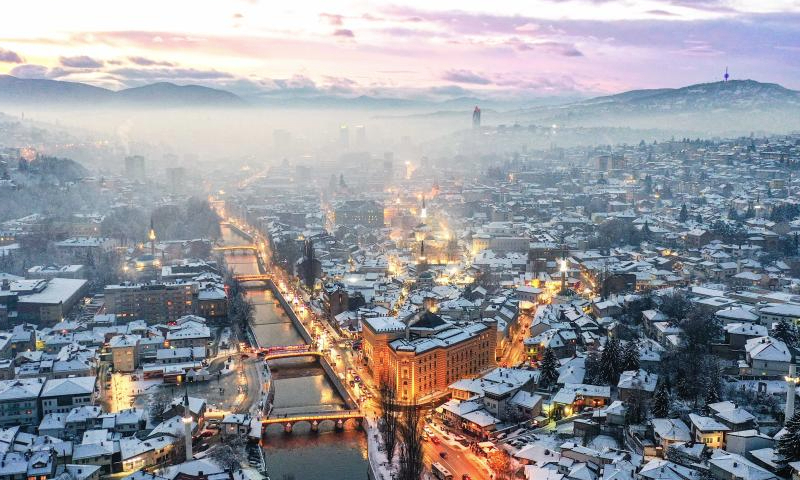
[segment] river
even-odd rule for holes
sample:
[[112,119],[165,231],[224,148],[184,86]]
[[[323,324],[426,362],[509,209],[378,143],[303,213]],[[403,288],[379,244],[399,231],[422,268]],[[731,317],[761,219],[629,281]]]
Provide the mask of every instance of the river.
[[[366,478],[367,464],[367,448],[365,434],[359,430],[334,431],[328,421],[320,426],[319,433],[311,432],[308,423],[295,424],[292,434],[284,434],[280,425],[269,426],[263,443],[270,480],[284,480],[292,477],[297,480],[354,480]],[[326,377],[322,368],[311,359],[288,359],[270,363],[275,390],[273,413],[313,412],[344,409],[344,402]],[[253,332],[260,346],[302,344],[303,340],[270,291],[266,288],[248,289],[247,296],[255,305],[255,320],[253,324]],[[259,274],[255,254],[233,253],[225,256],[227,265],[237,273],[246,274]],[[222,225],[222,241],[228,245],[241,245],[249,242],[227,225]]]

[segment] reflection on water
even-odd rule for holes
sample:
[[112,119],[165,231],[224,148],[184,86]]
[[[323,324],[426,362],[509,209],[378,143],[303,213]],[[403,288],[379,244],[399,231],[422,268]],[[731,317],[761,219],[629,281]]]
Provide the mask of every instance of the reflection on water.
[[[264,446],[269,474],[273,480],[280,480],[288,475],[293,475],[298,480],[358,480],[366,478],[367,462],[367,452],[366,439],[362,431],[352,429],[351,424],[344,432],[335,432],[332,423],[326,422],[321,425],[319,433],[310,431],[310,425],[303,423],[295,425],[291,434],[284,434],[281,425],[274,425],[268,428]],[[344,403],[326,377],[322,369],[311,359],[300,358],[273,361],[275,389],[274,414],[291,413],[296,410],[308,411],[327,411],[344,409]],[[303,340],[279,305],[270,291],[266,289],[249,289],[246,295],[255,305],[254,335],[261,346],[301,344]],[[236,274],[259,274],[255,256],[250,254],[226,254],[225,259],[227,264]],[[222,225],[222,237],[226,245],[240,245],[248,242],[229,227]]]
[[265,443],[265,452],[270,477],[274,480],[280,480],[291,474],[298,480],[361,480],[367,478],[367,448],[364,433],[358,430],[333,431],[333,426],[326,422],[321,425],[319,434],[311,432],[308,424],[297,424],[290,435],[283,433],[280,425],[273,425],[268,428]]

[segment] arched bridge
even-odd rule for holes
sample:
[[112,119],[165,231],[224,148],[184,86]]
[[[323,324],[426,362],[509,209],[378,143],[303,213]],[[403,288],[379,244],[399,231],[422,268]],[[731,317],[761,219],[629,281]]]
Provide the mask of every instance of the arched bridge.
[[263,356],[265,362],[278,359],[311,356],[322,357],[322,352],[313,349],[310,345],[304,344],[297,345],[275,346],[261,349]]
[[262,419],[262,430],[266,430],[266,427],[273,424],[282,424],[286,433],[291,433],[294,425],[300,422],[308,422],[311,426],[311,431],[318,431],[320,424],[326,421],[332,421],[336,429],[343,429],[347,421],[352,420],[360,427],[364,417],[361,411],[357,410],[346,410],[344,411],[337,411],[314,413],[307,413],[294,415],[280,416],[272,416]]
[[293,358],[309,356],[319,357],[318,358],[323,356],[322,352],[316,351],[309,351],[305,352],[289,352],[280,354],[276,354],[266,355],[264,358],[265,361],[275,360],[289,358]]

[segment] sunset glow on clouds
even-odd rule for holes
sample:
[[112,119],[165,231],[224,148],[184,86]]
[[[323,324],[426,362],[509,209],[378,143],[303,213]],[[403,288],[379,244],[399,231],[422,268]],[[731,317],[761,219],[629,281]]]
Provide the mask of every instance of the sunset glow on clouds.
[[115,89],[161,81],[217,86],[245,95],[299,96],[307,95],[455,96],[470,93],[500,96],[615,92],[633,88],[671,87],[719,79],[727,65],[734,78],[752,78],[800,89],[800,0],[625,0],[526,0],[515,2],[455,1],[413,2],[225,0],[139,0],[132,2],[90,0],[50,1],[6,1],[0,31],[0,72],[25,77],[80,81]]

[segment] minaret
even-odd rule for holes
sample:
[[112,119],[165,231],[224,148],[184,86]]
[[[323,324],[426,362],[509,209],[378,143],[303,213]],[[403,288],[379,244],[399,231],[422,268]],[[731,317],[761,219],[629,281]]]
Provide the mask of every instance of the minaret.
[[423,194],[422,199],[422,203],[421,212],[420,216],[423,223],[427,218],[427,211],[426,206],[425,197]]
[[151,246],[151,254],[155,259],[155,247],[156,233],[154,229],[154,226],[152,217],[151,216],[150,228],[148,236]]
[[795,410],[795,402],[796,388],[800,380],[796,375],[796,366],[792,363],[789,367],[789,374],[784,378],[787,383],[787,398],[785,408],[785,415],[784,424],[790,420],[794,416]]
[[566,247],[565,243],[562,243],[562,257],[560,265],[561,279],[561,289],[560,294],[566,294],[567,274],[567,270],[568,270],[567,266],[566,255]]
[[192,442],[192,421],[193,421],[189,405],[188,389],[185,389],[183,405],[184,407],[183,417],[185,444],[186,456],[185,461],[193,461]]
[[417,273],[418,275],[423,272],[427,270],[427,261],[425,251],[424,238],[420,243],[420,254],[418,258],[417,265]]

